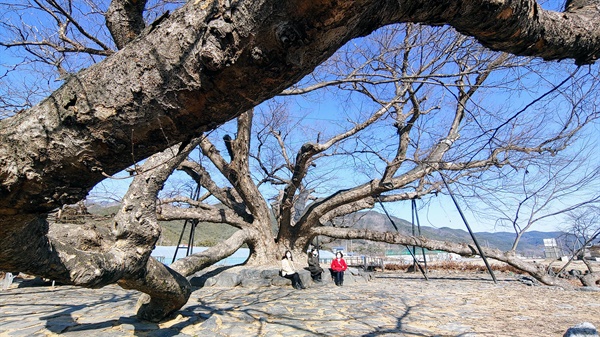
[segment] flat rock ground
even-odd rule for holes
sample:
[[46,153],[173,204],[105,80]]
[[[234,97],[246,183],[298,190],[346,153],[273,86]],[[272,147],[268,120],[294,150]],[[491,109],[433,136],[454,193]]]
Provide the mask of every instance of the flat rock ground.
[[281,336],[562,336],[568,327],[587,321],[600,328],[600,292],[561,289],[542,286],[529,286],[518,280],[518,276],[506,273],[497,273],[498,284],[493,283],[489,275],[481,273],[469,274],[431,271],[429,281],[425,281],[419,273],[376,273],[373,281],[349,284],[339,287],[330,284],[314,284],[305,290],[294,290],[290,286],[253,288],[245,287],[222,288],[206,287],[195,291],[186,305],[169,320],[158,324],[136,320],[134,313],[138,293],[111,286],[96,290],[67,286],[18,287],[16,283],[6,291],[0,291],[0,336]]

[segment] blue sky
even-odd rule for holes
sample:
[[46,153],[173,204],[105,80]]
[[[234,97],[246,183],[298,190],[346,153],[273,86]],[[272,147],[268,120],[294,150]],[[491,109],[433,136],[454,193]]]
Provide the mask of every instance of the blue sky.
[[[361,111],[368,111],[373,108],[373,103],[362,100],[353,95],[340,99],[326,92],[313,94],[308,97],[293,100],[289,105],[293,120],[299,123],[311,131],[313,138],[317,131],[321,131],[323,136],[338,131],[340,125],[346,124],[349,117],[355,118],[360,115]],[[454,228],[465,228],[453,204],[447,196],[442,194],[432,198],[429,202],[420,212],[421,224],[439,227],[446,226]],[[60,84],[55,77],[42,76],[31,70],[12,73],[8,76],[0,79],[0,92],[5,93],[7,89],[13,90],[29,84],[37,82],[40,89],[53,88]],[[508,111],[515,111],[522,108],[544,89],[540,84],[540,91],[532,90],[501,94],[490,98],[481,97],[482,101],[499,109],[505,108],[512,104]],[[108,180],[101,183],[97,188],[92,191],[92,195],[108,194],[117,199],[124,194],[130,179]],[[341,184],[357,181],[364,181],[364,175],[351,170],[346,170],[330,166],[332,170],[331,176],[335,176]],[[477,231],[491,231],[495,229],[493,220],[477,218],[468,209],[464,209],[470,224]],[[0,77],[15,64],[23,59],[14,56],[12,52],[2,48],[0,52]],[[395,216],[410,220],[410,201],[391,203],[387,207],[390,213]],[[566,76],[564,72],[556,72],[554,64],[540,77],[556,83]],[[592,147],[597,147],[599,131],[597,123],[586,131],[586,139]],[[550,9],[562,8],[564,1],[541,1],[544,7]],[[550,221],[533,229],[541,230],[556,230],[556,221]],[[33,23],[37,21],[47,24],[48,22],[33,12],[29,12],[28,21]],[[294,146],[298,146],[307,140],[298,137],[290,143]],[[14,14],[4,12],[1,20],[15,19]],[[513,85],[538,85],[525,81]],[[79,63],[73,61],[70,65],[77,69]],[[598,166],[597,157],[595,162],[591,162],[591,166]],[[119,173],[118,177],[127,177],[126,173]],[[359,44],[361,40],[355,40],[350,43]],[[545,107],[533,107],[532,109],[542,109]],[[597,67],[593,67],[592,71],[597,72]],[[374,133],[378,132],[383,129],[375,129]],[[517,76],[518,71],[511,74]],[[435,129],[428,125],[432,131]]]

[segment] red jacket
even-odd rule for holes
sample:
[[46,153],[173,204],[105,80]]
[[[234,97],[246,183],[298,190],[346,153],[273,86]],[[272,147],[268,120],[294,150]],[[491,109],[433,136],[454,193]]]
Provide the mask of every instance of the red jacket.
[[332,270],[337,272],[344,271],[347,269],[347,265],[344,259],[342,258],[338,260],[337,258],[336,258],[332,260],[331,264],[331,268]]

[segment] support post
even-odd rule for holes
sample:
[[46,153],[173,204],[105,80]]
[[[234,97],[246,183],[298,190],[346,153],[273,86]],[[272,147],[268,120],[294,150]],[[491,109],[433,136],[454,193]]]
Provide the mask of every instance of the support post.
[[449,194],[455,205],[460,215],[468,230],[468,231],[476,246],[478,251],[484,262],[488,271],[493,279],[494,283],[497,283],[497,280],[490,265],[489,264],[485,255],[477,240],[468,223],[461,209],[449,187],[444,177],[440,171],[439,173],[447,189]]
[[[171,264],[175,262],[179,247],[180,247],[183,235],[187,226],[189,221],[191,225],[188,241],[188,245],[186,249],[186,257],[193,254],[193,250],[195,235],[195,231],[198,224],[198,220],[190,220],[186,219],[183,226],[175,251]],[[200,194],[200,185],[198,184],[196,188],[191,195],[192,199],[198,201]]]
[[188,221],[189,220],[185,220],[180,236],[176,247],[175,252],[173,256],[173,258],[171,263],[173,263],[175,262],[179,247],[180,247],[183,235],[185,231]]
[[[416,259],[415,255],[406,244],[405,246],[411,255],[413,259],[414,263],[416,263],[416,264],[426,280],[428,280],[427,274],[426,273],[422,267],[418,262]],[[399,230],[397,226],[387,211],[379,197],[376,197],[384,212],[388,218],[391,222],[396,231],[399,232]]]
[[[418,231],[418,235],[421,236],[421,230],[419,217],[415,199],[411,199],[413,213],[414,215],[414,219],[416,219],[417,227]],[[421,248],[423,258],[425,270],[426,274],[428,272],[427,265],[425,250],[422,246]]]

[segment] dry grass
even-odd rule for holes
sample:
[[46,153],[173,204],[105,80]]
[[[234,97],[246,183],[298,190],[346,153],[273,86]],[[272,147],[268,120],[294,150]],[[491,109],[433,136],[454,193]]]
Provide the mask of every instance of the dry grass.
[[[467,272],[487,272],[487,269],[485,265],[467,262],[451,261],[444,261],[426,265],[428,270]],[[492,270],[500,272],[508,272],[518,274],[525,274],[525,273],[511,266],[503,264],[491,264]],[[385,264],[385,270],[392,271],[412,271],[413,265],[395,264]]]

